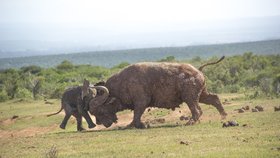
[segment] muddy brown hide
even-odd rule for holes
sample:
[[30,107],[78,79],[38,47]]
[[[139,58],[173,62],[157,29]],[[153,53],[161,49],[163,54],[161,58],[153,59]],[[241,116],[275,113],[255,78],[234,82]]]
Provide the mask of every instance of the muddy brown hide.
[[215,106],[222,116],[226,116],[224,109],[217,95],[211,94],[207,92],[206,88],[204,74],[190,64],[168,63],[159,63],[147,62],[145,63],[140,63],[129,66],[108,79],[104,86],[108,88],[110,95],[102,104],[94,103],[89,104],[91,114],[95,115],[96,119],[98,120],[97,124],[104,124],[105,126],[109,126],[116,121],[116,112],[126,109],[130,109],[134,110],[134,116],[131,125],[137,128],[142,128],[145,126],[141,121],[141,116],[147,107],[157,107],[161,108],[174,109],[184,102],[187,104],[192,114],[192,120],[197,121],[202,113],[201,109],[198,104],[200,102]]

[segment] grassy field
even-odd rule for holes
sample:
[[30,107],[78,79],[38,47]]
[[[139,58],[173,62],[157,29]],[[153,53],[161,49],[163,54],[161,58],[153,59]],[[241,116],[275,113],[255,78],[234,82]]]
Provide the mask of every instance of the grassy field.
[[[102,126],[97,126],[95,129],[84,132],[76,132],[76,121],[72,118],[68,123],[65,131],[57,128],[65,115],[62,113],[52,117],[47,117],[44,115],[57,111],[60,107],[60,100],[49,100],[52,104],[47,104],[43,101],[28,101],[16,100],[0,103],[0,158],[23,157],[51,157],[51,154],[57,153],[58,157],[149,157],[239,157],[280,157],[280,112],[274,112],[274,106],[280,106],[280,99],[263,99],[249,100],[243,99],[243,95],[239,94],[222,94],[221,97],[223,102],[227,100],[224,104],[225,108],[229,115],[227,120],[236,120],[240,125],[235,127],[222,128],[222,124],[217,110],[210,106],[201,104],[204,112],[200,122],[192,126],[185,126],[186,121],[179,120],[182,115],[187,116],[191,114],[185,104],[174,111],[162,109],[155,109],[147,110],[141,121],[149,123],[150,128],[144,129],[123,129],[132,119],[132,111],[125,111],[118,113],[119,119],[119,123],[107,129]],[[251,113],[251,109],[257,105],[264,106],[264,112]],[[246,105],[250,105],[250,110],[243,113],[239,113],[234,110]],[[86,121],[83,126],[87,126]]]

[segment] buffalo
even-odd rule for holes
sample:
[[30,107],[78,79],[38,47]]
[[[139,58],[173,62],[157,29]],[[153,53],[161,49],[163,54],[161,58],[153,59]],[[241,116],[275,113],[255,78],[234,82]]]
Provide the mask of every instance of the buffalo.
[[96,117],[96,124],[102,124],[106,127],[110,127],[112,124],[117,122],[116,112],[128,109],[134,110],[134,114],[133,119],[129,126],[139,128],[145,128],[145,125],[141,121],[141,117],[147,107],[154,107],[171,109],[173,110],[184,102],[187,104],[191,112],[192,116],[190,120],[192,124],[199,120],[199,117],[203,114],[198,102],[213,105],[218,110],[223,119],[227,115],[217,95],[207,92],[204,74],[203,76],[202,69],[206,66],[216,64],[223,60],[224,56],[217,61],[205,64],[197,69],[189,64],[158,62],[146,62],[133,64],[127,67],[110,77],[107,81],[103,83],[102,92],[89,102],[89,112]]

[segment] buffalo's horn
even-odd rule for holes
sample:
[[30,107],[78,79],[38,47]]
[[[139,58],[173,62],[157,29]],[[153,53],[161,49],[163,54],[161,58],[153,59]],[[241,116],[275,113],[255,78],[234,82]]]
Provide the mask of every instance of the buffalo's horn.
[[90,88],[95,88],[97,90],[102,90],[104,92],[103,95],[99,96],[97,96],[92,100],[94,104],[94,105],[98,106],[104,104],[107,99],[109,96],[109,90],[104,86],[94,86]]

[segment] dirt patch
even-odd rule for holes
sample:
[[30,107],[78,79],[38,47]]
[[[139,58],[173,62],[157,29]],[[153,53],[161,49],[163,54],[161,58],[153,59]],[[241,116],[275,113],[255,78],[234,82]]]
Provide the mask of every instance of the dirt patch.
[[161,123],[159,124],[165,123],[165,119],[163,118],[156,118],[158,119],[149,120],[145,121],[145,123],[150,124],[156,124]]
[[21,137],[27,137],[34,136],[39,134],[43,134],[48,132],[57,128],[57,125],[51,125],[53,126],[45,127],[32,127],[20,130],[0,130],[0,138],[4,138]]
[[16,119],[8,119],[0,121],[0,125],[7,126],[12,124],[15,123]]

